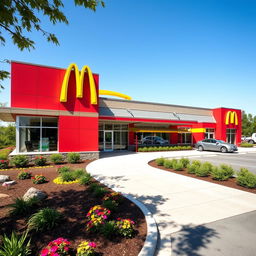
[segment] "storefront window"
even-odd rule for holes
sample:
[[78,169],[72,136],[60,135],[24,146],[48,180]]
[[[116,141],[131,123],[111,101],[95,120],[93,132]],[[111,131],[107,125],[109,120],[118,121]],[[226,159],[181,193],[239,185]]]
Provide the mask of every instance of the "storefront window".
[[[101,151],[114,150],[124,150],[128,149],[128,125],[126,124],[115,123],[115,124],[104,123],[100,123],[99,126],[99,150]],[[112,135],[111,140],[107,141],[108,136],[110,136],[110,132]]]
[[206,128],[205,137],[205,139],[214,139],[215,137],[215,129],[211,128]]
[[36,152],[57,151],[58,149],[58,119],[49,117],[50,118],[34,117],[22,117],[17,117],[17,127],[19,142],[18,140],[18,145],[19,152]]
[[237,143],[236,142],[236,129],[227,129],[226,132],[226,142],[233,144]]
[[192,144],[192,137],[191,133],[180,133],[179,132],[178,137],[179,144]]

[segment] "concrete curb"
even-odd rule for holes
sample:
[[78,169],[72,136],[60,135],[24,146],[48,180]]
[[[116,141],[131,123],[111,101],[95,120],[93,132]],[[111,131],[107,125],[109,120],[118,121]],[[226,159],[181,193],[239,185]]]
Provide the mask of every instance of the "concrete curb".
[[[131,201],[138,206],[143,213],[145,217],[147,225],[147,234],[145,242],[143,247],[139,253],[138,256],[154,256],[157,248],[158,236],[158,231],[157,224],[152,214],[145,205],[133,197],[129,195],[121,193],[118,189],[119,188],[111,187],[111,189],[117,192],[119,192],[125,197],[129,200]],[[99,182],[105,185],[103,181],[98,178],[93,177],[93,175],[91,176]],[[89,172],[88,168],[86,172]]]

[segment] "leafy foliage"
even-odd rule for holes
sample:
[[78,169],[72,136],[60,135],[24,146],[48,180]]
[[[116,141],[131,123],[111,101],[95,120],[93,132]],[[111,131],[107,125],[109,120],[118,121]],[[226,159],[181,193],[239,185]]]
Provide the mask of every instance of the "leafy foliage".
[[26,201],[22,198],[16,198],[12,204],[9,206],[13,209],[10,210],[10,214],[13,216],[25,216],[32,212],[36,205],[37,206],[39,204],[39,200],[36,198],[34,197]]
[[0,256],[26,256],[31,255],[30,244],[30,240],[26,241],[27,239],[27,232],[24,233],[20,236],[19,237],[16,233],[12,232],[10,239],[8,236],[4,235],[2,240],[2,245],[0,249]]
[[101,234],[103,234],[103,236],[109,239],[111,239],[115,237],[117,232],[117,227],[115,221],[109,221],[105,223],[103,223],[105,224],[101,226],[100,229]]
[[3,160],[7,160],[9,155],[12,150],[12,147],[7,147],[9,148],[5,148],[0,151],[0,159]]
[[29,161],[27,157],[28,156],[22,155],[17,155],[13,158],[12,162],[15,166],[19,168],[19,167],[23,167],[27,166]]
[[[64,4],[62,0],[47,1],[45,0],[16,0],[14,1],[0,1],[0,44],[5,45],[6,41],[3,31],[10,35],[13,43],[21,50],[30,50],[35,48],[35,43],[32,38],[28,36],[32,32],[36,31],[42,34],[46,39],[49,42],[59,45],[59,42],[55,34],[47,31],[43,29],[41,19],[38,17],[43,16],[47,23],[49,20],[53,25],[60,23],[69,24],[68,19],[62,11]],[[105,6],[104,1],[100,0],[74,0],[74,4],[95,11],[100,4],[103,8]],[[9,72],[0,69],[0,81],[4,79],[9,77]],[[0,83],[0,87],[3,88],[3,87]]]
[[195,174],[198,176],[203,177],[209,176],[213,168],[212,164],[208,162],[204,162],[206,163],[201,164],[199,168],[195,170]]
[[79,180],[79,184],[82,185],[86,185],[90,184],[92,176],[91,178],[91,175],[89,173],[85,173]]
[[42,231],[51,229],[59,224],[63,217],[61,213],[60,213],[54,209],[48,208],[43,208],[34,214],[29,218],[28,225],[28,230]]
[[37,156],[36,158],[35,156],[35,161],[34,159],[35,165],[40,166],[44,166],[46,164],[47,160],[45,157],[41,156]]
[[222,181],[227,180],[234,175],[234,171],[232,167],[224,164],[223,164],[221,165],[219,166],[221,167],[214,167],[211,172],[211,174],[212,178],[216,180],[220,180]]
[[237,177],[237,181],[238,185],[249,188],[256,188],[256,175],[250,172],[246,169],[245,168],[241,168],[240,172],[238,172]]
[[162,156],[161,158],[157,158],[156,160],[156,164],[159,166],[163,166],[165,160]]
[[57,154],[52,154],[50,158],[51,161],[55,164],[59,164],[63,162],[63,156],[61,154],[55,153]]
[[72,153],[68,153],[67,156],[67,161],[70,163],[78,163],[80,160],[80,154],[79,153],[71,152]]
[[31,172],[22,170],[22,171],[18,173],[17,178],[21,180],[30,179],[32,175],[32,173]]
[[256,116],[254,116],[251,114],[245,114],[247,113],[243,111],[242,114],[242,134],[245,136],[251,136],[253,132],[254,134],[256,130]]
[[[5,127],[3,126],[0,127],[0,148],[4,148],[8,146],[15,146],[16,142],[16,133],[15,126],[11,124]],[[0,72],[0,82],[1,80],[1,70]],[[0,18],[1,20],[1,16],[0,14]],[[0,4],[1,6],[1,2]]]

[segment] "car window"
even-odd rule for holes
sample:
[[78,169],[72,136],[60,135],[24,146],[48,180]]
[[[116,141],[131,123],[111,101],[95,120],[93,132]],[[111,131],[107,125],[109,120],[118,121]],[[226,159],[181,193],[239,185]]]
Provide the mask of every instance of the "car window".
[[216,143],[217,141],[215,139],[211,139],[211,143]]
[[202,141],[205,142],[209,143],[210,141],[210,139],[206,139]]

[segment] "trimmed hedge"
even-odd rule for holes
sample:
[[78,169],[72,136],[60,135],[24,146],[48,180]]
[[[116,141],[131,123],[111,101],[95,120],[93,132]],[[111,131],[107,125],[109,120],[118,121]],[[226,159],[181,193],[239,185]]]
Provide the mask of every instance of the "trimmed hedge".
[[254,145],[247,142],[242,142],[240,145],[240,147],[244,147],[249,148],[250,147],[254,147]]
[[157,147],[155,146],[153,147],[140,147],[138,148],[138,152],[148,152],[165,151],[169,151],[186,150],[191,150],[192,148],[192,146],[161,146]]

